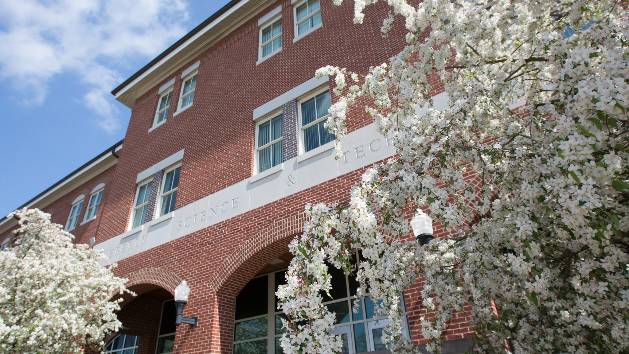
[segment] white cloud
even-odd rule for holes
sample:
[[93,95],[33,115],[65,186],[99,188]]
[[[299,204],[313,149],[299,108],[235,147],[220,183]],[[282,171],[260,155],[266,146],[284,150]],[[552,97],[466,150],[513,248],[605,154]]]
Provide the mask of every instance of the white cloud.
[[183,23],[188,19],[188,6],[184,0],[21,0],[17,1],[0,1],[0,79],[7,81],[19,92],[24,102],[31,104],[42,104],[45,100],[49,81],[58,75],[66,74],[77,75],[85,87],[85,93],[81,101],[99,117],[98,126],[112,133],[120,128],[119,113],[108,92],[124,79],[116,69],[122,63],[133,58],[145,58],[154,56],[186,32]]

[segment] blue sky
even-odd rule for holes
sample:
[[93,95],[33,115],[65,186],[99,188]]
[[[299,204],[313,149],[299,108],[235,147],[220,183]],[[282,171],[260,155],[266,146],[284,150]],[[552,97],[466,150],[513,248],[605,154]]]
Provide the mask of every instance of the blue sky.
[[225,4],[227,0],[28,0],[0,1],[0,118],[2,125],[0,132],[0,218],[124,137],[131,111],[113,99],[109,92],[154,57]]

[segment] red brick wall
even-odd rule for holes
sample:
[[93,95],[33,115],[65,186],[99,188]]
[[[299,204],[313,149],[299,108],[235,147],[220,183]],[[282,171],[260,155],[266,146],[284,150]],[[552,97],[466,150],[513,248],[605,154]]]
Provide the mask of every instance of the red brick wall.
[[[108,197],[112,189],[112,177],[115,172],[116,167],[115,165],[73,190],[43,209],[43,211],[51,214],[52,218],[52,222],[65,226],[68,218],[72,203],[81,193],[85,196],[79,219],[77,223],[77,227],[70,232],[75,236],[75,242],[87,244],[91,237],[95,237],[97,233],[102,220],[103,210],[106,209]],[[101,183],[105,183],[104,194],[99,208],[98,208],[96,218],[82,225],[91,193],[94,187]]]
[[[73,201],[80,195],[83,194],[84,198],[82,209],[77,223],[77,227],[70,232],[75,236],[75,242],[87,244],[91,237],[95,237],[101,221],[101,216],[111,189],[111,179],[114,173],[115,165],[84,183],[55,201],[42,210],[51,214],[51,222],[59,224],[65,227]],[[88,222],[81,224],[83,222],[92,189],[101,183],[105,183],[104,194],[101,203],[97,211],[96,218]],[[0,236],[0,243],[6,238],[12,235],[13,231],[18,227],[16,226],[10,231]]]
[[[380,64],[403,48],[402,36],[381,37],[381,20],[386,14],[383,6],[369,10],[369,14],[363,26],[354,25],[352,19],[353,9],[350,2],[334,10],[330,0],[321,1],[324,26],[293,44],[293,8],[289,0],[282,0],[271,5],[260,16],[282,3],[283,45],[282,51],[258,65],[258,17],[252,19],[199,56],[200,64],[194,103],[192,107],[173,118],[181,87],[181,72],[186,66],[166,79],[176,78],[168,122],[150,132],[158,99],[158,85],[136,101],[125,139],[125,148],[119,162],[113,189],[98,237],[99,242],[126,231],[135,192],[137,174],[181,149],[185,148],[177,206],[183,206],[251,176],[253,161],[254,123],[251,115],[254,109],[313,77],[316,70],[324,65],[336,65],[364,73],[369,66]],[[367,122],[363,115],[350,126],[355,128]],[[401,31],[401,22],[396,29]]]

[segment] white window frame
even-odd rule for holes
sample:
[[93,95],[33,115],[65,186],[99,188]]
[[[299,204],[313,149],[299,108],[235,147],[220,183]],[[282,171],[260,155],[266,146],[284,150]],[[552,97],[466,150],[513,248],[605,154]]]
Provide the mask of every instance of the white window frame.
[[183,77],[182,80],[179,96],[176,115],[184,111],[193,106],[196,94],[198,82],[198,78],[195,83],[195,87],[192,93],[188,93],[188,95],[192,94],[193,98],[192,103],[182,108],[184,90],[185,84],[189,81],[198,76],[198,69],[196,69],[191,72]]
[[[323,27],[323,17],[321,11],[321,1],[319,0],[319,9],[318,13],[321,14],[321,20],[320,24],[315,27],[310,28],[309,30],[300,35],[299,36],[298,29],[299,24],[297,18],[297,8],[305,4],[308,0],[298,0],[300,1],[293,0],[293,15],[294,33],[294,37],[293,42],[297,42],[299,40],[305,37],[311,33]],[[302,20],[300,23],[307,21],[318,12],[314,12],[316,13],[311,14]]]
[[305,139],[304,134],[306,129],[323,121],[327,120],[329,113],[315,120],[304,127],[303,124],[302,104],[307,101],[327,91],[330,91],[331,105],[332,103],[332,93],[327,85],[314,90],[298,99],[297,104],[298,115],[297,124],[298,147],[299,155],[307,154],[316,151],[320,151],[320,148],[329,144],[334,144],[334,141],[323,144],[318,147],[307,152],[305,150]]
[[283,116],[283,112],[280,108],[280,110],[276,110],[269,114],[262,120],[256,122],[255,131],[255,145],[254,162],[255,168],[254,175],[267,171],[283,163],[283,161],[278,164],[267,169],[263,171],[259,171],[259,151],[266,148],[271,146],[276,143],[281,142],[282,144],[282,148],[283,150],[284,130],[283,129],[281,138],[273,140],[261,147],[258,147],[259,135],[259,126],[274,119],[281,115],[283,120],[285,117]]
[[[156,128],[160,126],[168,121],[168,113],[171,107],[174,91],[173,85],[172,85],[164,91],[160,93],[158,99],[153,122],[152,129]],[[171,95],[169,104],[165,108],[160,110],[160,105],[162,100],[169,95]],[[166,110],[166,118],[158,123],[159,114]]]
[[[103,201],[105,184],[100,184],[95,188],[93,189],[88,200],[88,204],[84,215],[84,219],[82,224],[90,221],[96,219],[98,213],[98,209]],[[95,207],[92,203],[95,199],[99,193],[102,194],[98,203]],[[94,208],[94,212],[93,216],[89,217],[90,211],[92,207]]]
[[[267,21],[260,25],[259,33],[258,50],[258,64],[266,60],[282,51],[283,47],[283,43],[282,39],[284,29],[283,28],[282,17],[280,13]],[[280,24],[281,29],[280,34],[270,38],[267,42],[262,42],[263,31],[268,28],[276,24],[278,21]],[[263,49],[264,45],[271,43],[279,37],[280,39],[280,47],[276,50],[265,56],[263,56]]]
[[181,168],[182,164],[183,163],[179,162],[165,169],[162,178],[157,203],[157,207],[155,210],[155,216],[160,217],[174,211],[174,209],[165,214],[161,214],[162,201],[164,197],[178,191],[181,180],[181,169],[180,172],[180,180],[177,186],[169,191],[164,193],[164,189],[166,180],[166,175],[170,172],[174,171],[178,168]]
[[[83,203],[85,198],[84,195],[80,195],[72,202],[69,214],[66,223],[64,230],[67,231],[73,231],[79,224],[80,215],[83,208]],[[78,208],[78,212],[74,218],[73,217],[73,212],[76,206]],[[73,222],[71,226],[71,223],[73,218]]]
[[[143,219],[141,223],[134,227],[134,219],[136,214],[136,210],[140,208],[145,208],[150,202],[150,198],[144,203],[140,205],[136,205],[138,200],[140,188],[151,183],[152,183],[153,179],[154,178],[150,177],[137,184],[136,189],[135,195],[132,206],[130,222],[129,229],[139,228],[144,224]],[[143,213],[142,215],[144,215],[144,211]]]

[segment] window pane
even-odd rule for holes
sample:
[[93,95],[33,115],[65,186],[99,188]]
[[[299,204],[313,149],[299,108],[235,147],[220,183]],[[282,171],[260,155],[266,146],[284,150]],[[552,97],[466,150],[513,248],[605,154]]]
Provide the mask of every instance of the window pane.
[[270,44],[263,45],[262,50],[262,57],[265,57],[269,55],[273,52],[273,43],[268,43]]
[[257,354],[266,353],[267,349],[267,341],[265,338],[264,340],[234,344],[234,354]]
[[267,337],[267,316],[263,316],[258,318],[235,323],[235,341],[239,341],[257,338],[263,337]]
[[304,147],[306,152],[311,150],[319,146],[319,138],[318,125],[314,125],[304,130]]
[[142,225],[143,221],[143,216],[145,208],[146,207],[141,207],[134,210],[133,223],[132,228],[138,227],[138,226]]
[[[286,271],[282,271],[274,274],[275,278],[275,285],[274,294],[277,293],[278,289],[279,289],[279,285],[283,285],[287,284],[286,277]],[[277,304],[278,304],[278,299],[276,295],[275,296],[275,305],[276,311],[280,311],[280,309]]]
[[261,37],[262,43],[264,43],[270,40],[272,36],[272,27],[271,26],[264,28],[262,31],[262,39]]
[[283,333],[284,331],[283,325],[282,318],[286,319],[286,316],[282,313],[278,314],[276,314],[275,319],[275,335],[278,335]]
[[322,14],[318,13],[314,15],[310,18],[311,26],[313,28],[318,27],[321,23],[321,15]]
[[319,142],[320,140],[320,145],[323,145],[335,139],[335,135],[328,130],[325,126],[325,121],[321,121],[323,122],[318,123],[319,127],[319,131],[320,137]]
[[183,95],[185,95],[192,92],[195,88],[196,84],[196,74],[194,77],[188,80],[184,83]]
[[299,23],[298,26],[298,35],[302,35],[308,31],[310,27],[310,25],[309,21],[304,21],[306,22]]
[[171,336],[167,336],[159,338],[158,343],[157,354],[166,353],[171,353],[173,350],[174,346],[174,342],[175,336],[173,335]]
[[182,168],[178,167],[173,171],[174,175],[172,186],[171,190],[172,189],[177,188],[179,184],[180,178],[180,173],[181,169]]
[[383,337],[383,328],[376,328],[378,329],[374,329],[371,331],[373,339],[374,346],[374,350],[376,351],[380,350],[384,350],[387,348],[386,347],[383,342],[382,335]]
[[316,97],[316,114],[317,118],[323,117],[323,116],[327,115],[331,104],[331,98],[330,93],[331,92],[327,91],[317,96]]
[[124,335],[119,335],[115,338],[112,349],[122,349],[124,344]]
[[162,198],[162,202],[161,215],[164,215],[174,210],[175,210],[176,202],[177,191],[175,191]]
[[273,160],[272,165],[275,166],[283,162],[283,142],[279,142],[272,145],[273,155]]
[[306,125],[316,120],[315,100],[316,99],[312,98],[303,103],[302,102],[301,108],[302,112],[302,125]]
[[271,128],[271,136],[272,140],[278,139],[279,138],[283,136],[283,116],[281,115],[272,120],[271,123],[272,127]]
[[174,333],[176,330],[176,326],[175,322],[176,316],[176,310],[174,301],[170,300],[172,301],[167,301],[163,303],[162,311],[160,327],[159,335]]
[[261,172],[271,167],[272,167],[272,157],[271,155],[272,151],[272,147],[268,147],[263,149],[258,152],[258,156],[259,172]]
[[272,26],[272,37],[280,35],[282,32],[282,28],[281,19],[280,21],[276,21]]
[[363,323],[359,323],[361,324],[353,324],[355,348],[356,353],[367,352],[367,343],[366,338],[365,327]]
[[172,188],[174,173],[174,171],[171,171],[166,174],[163,188],[163,192],[167,192],[171,190]]
[[270,121],[269,123],[268,121],[264,123],[259,125],[258,132],[258,147],[262,146],[270,142]]
[[267,282],[267,276],[262,276],[251,280],[241,291],[236,298],[236,320],[267,314],[267,301],[268,297]]
[[275,354],[284,354],[283,349],[281,347],[280,341],[280,337],[276,337],[275,340]]
[[343,323],[350,322],[349,306],[347,300],[339,302],[330,304],[327,305],[327,309],[331,312],[335,313],[336,317],[335,323]]
[[319,0],[309,0],[308,3],[308,13],[311,14],[319,10],[320,8],[320,4]]
[[281,37],[279,37],[274,40],[273,40],[272,44],[273,48],[272,51],[274,52],[280,49],[281,49],[282,46]]
[[[351,307],[352,315],[352,320],[355,321],[359,321],[364,319],[364,310],[363,305],[361,299],[356,299],[352,300],[352,309]],[[356,311],[353,310],[356,309]]]
[[332,297],[332,299],[338,299],[342,298],[347,297],[347,292],[345,280],[345,276],[343,271],[335,268],[335,267],[329,265],[328,267],[331,278],[331,283],[332,289],[330,290],[330,294]]
[[344,354],[348,354],[350,353],[349,348],[349,341],[347,333],[343,333],[342,335],[341,333],[342,345],[342,349],[341,353]]
[[308,5],[305,3],[297,8],[296,10],[296,14],[297,20],[298,22],[304,19],[308,14]]

